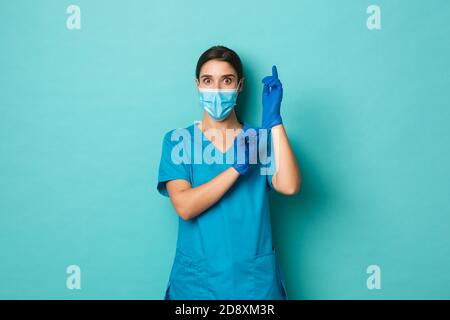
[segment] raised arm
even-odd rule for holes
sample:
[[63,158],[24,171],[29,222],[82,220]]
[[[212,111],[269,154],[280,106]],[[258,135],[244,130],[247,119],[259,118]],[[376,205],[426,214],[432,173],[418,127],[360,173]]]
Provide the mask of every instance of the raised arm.
[[273,146],[273,153],[275,158],[276,172],[272,177],[272,185],[276,191],[286,195],[291,195],[295,194],[300,190],[301,182],[301,173],[296,161],[295,157],[288,140],[284,125],[280,124],[273,127],[271,130]]
[[276,168],[275,173],[272,177],[272,185],[277,192],[288,195],[292,195],[296,193],[300,190],[301,182],[301,174],[299,169],[293,152],[289,143],[280,112],[283,90],[282,85],[279,79],[276,66],[272,66],[272,75],[266,77],[262,80],[263,84],[262,104],[263,108],[262,127],[271,131],[273,147],[273,153],[275,156],[275,162]]

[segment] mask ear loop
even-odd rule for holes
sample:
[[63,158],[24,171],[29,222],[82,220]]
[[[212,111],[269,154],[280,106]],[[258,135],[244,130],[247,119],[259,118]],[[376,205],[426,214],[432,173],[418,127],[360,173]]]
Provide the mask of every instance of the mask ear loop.
[[238,89],[241,89],[240,86],[242,82],[241,83],[242,78],[240,79],[239,80],[238,84],[236,88],[237,98],[239,96],[240,92],[239,93],[240,90]]
[[242,82],[241,83],[242,77],[241,80],[240,78],[237,86],[236,89],[236,95],[235,106],[237,106],[237,100],[240,94],[239,90],[240,88],[240,86]]

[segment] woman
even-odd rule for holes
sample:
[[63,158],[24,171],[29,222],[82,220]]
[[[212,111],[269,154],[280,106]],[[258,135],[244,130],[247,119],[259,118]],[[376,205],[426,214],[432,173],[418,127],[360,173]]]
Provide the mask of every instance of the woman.
[[[201,104],[204,110],[202,119],[185,128],[172,130],[166,133],[163,142],[163,148],[159,170],[158,191],[165,196],[169,196],[175,210],[180,217],[176,252],[164,299],[287,299],[284,280],[272,242],[268,194],[271,189],[283,194],[292,195],[298,192],[301,182],[301,176],[283,125],[280,110],[282,95],[282,87],[274,65],[271,75],[263,79],[263,115],[261,132],[268,131],[267,146],[275,161],[275,172],[264,171],[262,164],[253,162],[255,141],[262,141],[260,134],[246,135],[251,131],[256,132],[247,123],[238,121],[234,107],[244,84],[243,68],[239,56],[232,50],[222,46],[214,46],[203,53],[198,60],[196,71],[196,82]],[[196,153],[219,161],[212,162],[208,159],[196,161]]]

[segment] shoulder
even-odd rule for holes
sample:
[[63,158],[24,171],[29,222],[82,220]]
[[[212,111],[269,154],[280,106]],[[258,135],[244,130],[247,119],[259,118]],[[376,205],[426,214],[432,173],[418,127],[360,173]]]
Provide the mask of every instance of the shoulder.
[[163,140],[165,142],[176,142],[183,138],[183,139],[190,138],[193,136],[195,127],[194,129],[195,122],[191,124],[184,127],[180,127],[172,129],[169,130],[164,133]]
[[192,135],[194,132],[194,127],[195,123],[194,123],[187,126],[178,128],[171,129],[165,132],[164,135],[164,140],[173,140],[175,137],[175,140],[178,140],[178,137],[181,136]]

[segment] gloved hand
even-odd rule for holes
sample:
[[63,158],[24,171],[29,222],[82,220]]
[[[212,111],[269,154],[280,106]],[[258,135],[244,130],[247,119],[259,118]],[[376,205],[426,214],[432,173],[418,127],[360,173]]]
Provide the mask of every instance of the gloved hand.
[[275,65],[272,68],[272,75],[264,77],[262,81],[264,84],[262,98],[263,111],[262,114],[262,128],[270,129],[274,126],[282,123],[282,119],[280,114],[280,110],[283,92],[282,85],[278,77],[277,69]]
[[256,134],[244,135],[242,131],[236,138],[234,142],[234,162],[232,166],[240,175],[244,175],[250,170],[251,166],[257,163],[256,158],[257,154],[258,138],[258,130],[254,133]]

